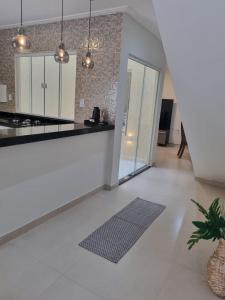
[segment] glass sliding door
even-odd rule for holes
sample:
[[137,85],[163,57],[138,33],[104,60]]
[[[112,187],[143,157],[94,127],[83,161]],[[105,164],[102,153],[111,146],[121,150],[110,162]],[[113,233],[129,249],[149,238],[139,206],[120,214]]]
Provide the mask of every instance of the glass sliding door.
[[122,132],[121,154],[120,158],[119,177],[120,180],[134,175],[144,168],[149,166],[150,160],[150,155],[152,144],[152,140],[154,120],[155,108],[159,75],[159,72],[136,61],[129,58],[128,65],[128,71],[127,94],[124,115],[124,122]]
[[139,124],[138,142],[137,147],[137,151],[135,171],[142,167],[149,165],[151,148],[153,140],[153,130],[154,122],[155,108],[157,93],[158,82],[159,76],[159,72],[152,69],[148,67],[145,67],[145,71],[143,91],[142,98],[142,108],[140,113]]
[[143,88],[144,70],[144,66],[135,62],[136,61],[129,60],[128,65],[128,78],[127,98],[126,109],[124,113],[124,125],[122,135],[120,170],[120,179],[131,173],[135,170],[136,159],[137,145],[138,141],[139,119],[139,113],[141,109],[141,103]]

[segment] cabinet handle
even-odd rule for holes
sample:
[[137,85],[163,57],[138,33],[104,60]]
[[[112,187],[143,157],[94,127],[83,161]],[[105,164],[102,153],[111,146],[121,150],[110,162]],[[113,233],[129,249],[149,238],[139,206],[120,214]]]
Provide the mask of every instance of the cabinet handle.
[[47,84],[45,83],[41,83],[41,88],[46,89],[47,88]]

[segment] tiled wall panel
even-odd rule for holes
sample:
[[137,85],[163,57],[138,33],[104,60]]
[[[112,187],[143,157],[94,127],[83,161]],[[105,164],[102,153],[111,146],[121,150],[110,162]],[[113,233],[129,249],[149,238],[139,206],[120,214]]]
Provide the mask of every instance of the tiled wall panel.
[[[78,57],[76,87],[76,109],[75,118],[77,122],[81,122],[85,119],[90,117],[94,106],[99,106],[108,110],[110,120],[115,121],[115,115],[117,91],[119,76],[119,71],[121,44],[121,38],[123,14],[115,14],[113,15],[101,16],[93,18],[92,23],[92,44],[95,63],[95,68],[92,70],[84,70],[81,65],[82,57],[86,51],[88,31],[88,18],[65,21],[65,42],[67,49],[77,50]],[[17,30],[14,29],[0,30],[0,83],[7,84],[8,90],[8,94],[12,94],[14,100],[7,103],[0,103],[0,110],[15,111],[15,87],[14,52],[11,46],[11,40]],[[55,51],[59,43],[60,35],[60,22],[30,26],[26,28],[26,32],[30,36],[32,43],[32,52],[51,51]],[[80,99],[85,99],[85,107],[80,109],[79,105]]]

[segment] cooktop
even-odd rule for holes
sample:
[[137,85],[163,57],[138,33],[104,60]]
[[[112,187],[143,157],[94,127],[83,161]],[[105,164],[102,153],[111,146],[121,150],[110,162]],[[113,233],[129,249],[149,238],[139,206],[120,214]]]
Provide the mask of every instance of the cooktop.
[[0,111],[0,125],[5,126],[12,128],[30,127],[37,126],[45,126],[54,125],[67,124],[71,124],[75,122],[71,120],[69,120],[56,118],[41,116],[28,114],[20,113],[12,113]]

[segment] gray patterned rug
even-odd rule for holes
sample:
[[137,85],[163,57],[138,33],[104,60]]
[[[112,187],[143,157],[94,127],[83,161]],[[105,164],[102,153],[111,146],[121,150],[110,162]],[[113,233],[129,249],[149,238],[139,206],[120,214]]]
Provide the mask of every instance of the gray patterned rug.
[[143,234],[154,221],[164,210],[165,206],[138,198],[133,201],[94,232],[78,245],[114,263],[118,263],[123,256],[124,256]]

